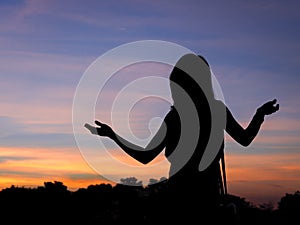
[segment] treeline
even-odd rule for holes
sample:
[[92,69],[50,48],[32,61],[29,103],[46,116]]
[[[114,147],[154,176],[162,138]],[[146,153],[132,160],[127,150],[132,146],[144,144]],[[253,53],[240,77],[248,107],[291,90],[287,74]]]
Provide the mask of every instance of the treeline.
[[[67,187],[61,182],[56,181],[52,182],[44,182],[44,186],[33,188],[18,187],[12,186],[0,191],[0,224],[58,224],[80,224],[84,225],[107,224],[162,224],[161,217],[169,218],[172,223],[172,215],[166,215],[164,207],[167,200],[165,196],[167,190],[165,181],[149,185],[145,187],[139,185],[135,186],[122,184],[117,184],[113,186],[110,184],[103,184],[91,185],[86,188],[81,188],[75,191],[69,191]],[[299,223],[300,207],[300,191],[291,194],[287,194],[281,198],[276,209],[269,205],[255,206],[243,198],[231,195],[227,196],[227,202],[224,208],[224,212],[233,214],[231,224],[242,225],[255,224],[286,225]],[[201,219],[201,212],[199,212],[199,219]]]

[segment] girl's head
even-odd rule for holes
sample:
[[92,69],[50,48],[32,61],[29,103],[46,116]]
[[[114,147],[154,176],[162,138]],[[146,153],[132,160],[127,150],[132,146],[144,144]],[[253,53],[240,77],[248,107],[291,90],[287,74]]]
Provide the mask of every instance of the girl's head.
[[170,86],[173,100],[174,104],[184,104],[183,92],[189,95],[189,97],[193,100],[195,104],[200,103],[203,99],[210,100],[214,99],[214,95],[212,86],[212,82],[211,73],[209,65],[207,61],[204,57],[200,55],[190,54],[186,54],[179,59],[173,69],[169,77],[170,81]]

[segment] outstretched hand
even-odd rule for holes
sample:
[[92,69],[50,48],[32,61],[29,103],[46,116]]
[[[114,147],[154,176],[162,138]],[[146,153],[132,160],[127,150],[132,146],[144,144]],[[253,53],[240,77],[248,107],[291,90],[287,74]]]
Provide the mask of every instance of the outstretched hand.
[[114,134],[114,132],[111,127],[106,124],[100,122],[96,120],[95,123],[95,124],[99,126],[100,127],[96,127],[91,125],[87,123],[83,126],[86,128],[93,134],[97,135],[102,136],[112,137]]
[[274,113],[279,110],[279,104],[276,104],[277,100],[275,98],[274,100],[266,102],[266,103],[261,106],[257,109],[257,112],[263,115],[269,115]]

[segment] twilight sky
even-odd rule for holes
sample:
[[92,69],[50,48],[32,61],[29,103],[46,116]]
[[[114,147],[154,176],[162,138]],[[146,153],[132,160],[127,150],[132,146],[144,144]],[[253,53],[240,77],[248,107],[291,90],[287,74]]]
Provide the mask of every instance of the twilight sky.
[[[266,101],[277,98],[280,105],[280,111],[266,118],[261,130],[252,144],[245,149],[226,136],[226,153],[228,188],[230,193],[238,195],[256,203],[269,202],[276,202],[286,193],[293,193],[300,189],[300,107],[298,98],[300,94],[300,42],[300,3],[296,1],[218,1],[136,1],[103,1],[89,0],[85,1],[29,0],[20,1],[14,0],[0,2],[0,173],[0,189],[13,185],[22,186],[40,186],[45,181],[60,180],[72,190],[93,184],[102,182],[103,178],[92,168],[91,164],[101,162],[100,167],[115,177],[130,177],[132,172],[113,167],[105,162],[105,156],[101,155],[105,150],[98,149],[90,154],[95,154],[95,162],[86,161],[77,145],[73,134],[72,119],[72,104],[77,85],[88,67],[100,56],[114,48],[130,42],[145,40],[160,40],[176,43],[206,57],[221,87],[227,105],[235,117],[245,127],[258,107]],[[168,78],[170,67],[156,63],[143,63],[125,68],[117,73],[103,90],[96,107],[95,118],[108,123],[110,116],[110,107],[116,96],[125,85],[139,77],[157,75]],[[148,122],[158,125],[151,117],[162,116],[170,106],[159,99],[149,99],[132,109],[130,123],[136,135],[142,138],[149,136]],[[138,179],[147,185],[147,170],[140,170],[141,165],[128,158],[112,143],[107,141],[108,148],[114,156],[141,172],[136,172]],[[163,163],[163,157],[159,157],[157,164],[151,172],[157,179],[167,174],[168,165]],[[119,112],[115,123],[122,127],[122,112]],[[147,83],[155,88],[155,84]]]

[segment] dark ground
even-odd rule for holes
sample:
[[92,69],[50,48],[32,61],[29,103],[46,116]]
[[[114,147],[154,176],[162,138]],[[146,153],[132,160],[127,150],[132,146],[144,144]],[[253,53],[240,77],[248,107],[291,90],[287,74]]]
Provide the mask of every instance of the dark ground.
[[[91,185],[73,192],[68,190],[64,184],[56,181],[54,182],[45,182],[43,187],[32,188],[16,187],[12,186],[0,191],[0,224],[6,225],[23,224],[66,224],[70,225],[77,224],[89,225],[102,224],[161,224],[172,220],[163,222],[162,217],[166,216],[163,208],[165,201],[164,195],[165,189],[165,185],[163,182],[145,187],[139,186],[129,186],[118,184],[114,186],[107,184]],[[220,220],[222,224],[243,225],[258,225],[262,224],[267,225],[281,225],[299,224],[300,208],[300,191],[293,193],[284,195],[278,203],[278,208],[274,209],[270,206],[265,205],[259,206],[255,206],[244,199],[237,196],[228,195],[226,203],[216,215]],[[199,224],[210,224],[204,223],[201,219],[201,212],[199,212]],[[171,215],[167,215],[169,219]]]

